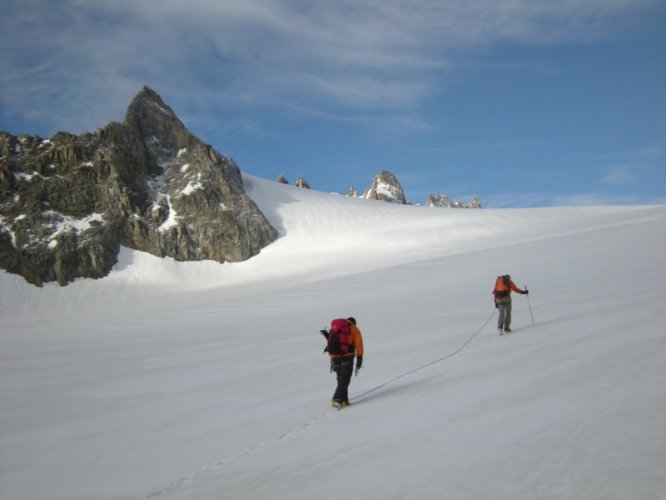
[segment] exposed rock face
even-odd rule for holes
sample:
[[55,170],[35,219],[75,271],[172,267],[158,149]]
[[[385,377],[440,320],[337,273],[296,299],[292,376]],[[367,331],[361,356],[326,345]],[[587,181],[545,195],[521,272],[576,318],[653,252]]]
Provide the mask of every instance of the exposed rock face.
[[124,124],[112,123],[94,132],[77,136],[60,132],[48,140],[27,136],[16,137],[0,131],[0,268],[21,275],[32,284],[54,281],[64,285],[78,277],[104,277],[116,262],[120,245],[181,261],[190,260],[241,261],[250,258],[277,238],[277,233],[251,199],[245,194],[239,169],[233,161],[224,157],[192,135],[156,93],[145,86],[128,107]]
[[382,170],[378,176],[374,180],[369,190],[364,196],[365,198],[370,199],[385,201],[402,204],[407,204],[403,188],[397,178],[390,172],[386,170]]
[[481,208],[481,202],[478,196],[473,197],[468,204],[464,204],[458,201],[452,200],[444,194],[440,193],[436,195],[431,194],[425,203],[425,207],[435,207],[458,208]]
[[[362,194],[361,198],[378,200],[402,204],[409,204],[404,193],[402,186],[396,177],[387,170],[382,170],[378,176],[374,179],[371,187]],[[459,201],[453,200],[444,194],[440,193],[436,195],[431,194],[425,202],[425,207],[467,208],[482,208],[481,199],[477,196],[473,196],[469,203],[465,204]],[[310,185],[301,176],[296,179],[295,186],[303,188],[310,189]],[[358,197],[358,191],[351,185],[346,192],[346,197]],[[280,173],[277,180],[280,183],[289,184],[288,180]]]
[[470,208],[482,208],[482,206],[480,198],[477,196],[473,196],[469,203],[467,207]]

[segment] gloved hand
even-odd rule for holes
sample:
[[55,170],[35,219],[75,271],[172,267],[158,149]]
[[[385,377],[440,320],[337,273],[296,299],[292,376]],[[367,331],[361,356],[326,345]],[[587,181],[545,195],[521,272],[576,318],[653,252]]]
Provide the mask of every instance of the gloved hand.
[[355,375],[357,376],[359,371],[362,366],[363,357],[361,356],[357,356],[356,361]]
[[498,302],[496,300],[495,302],[495,307],[498,308],[499,308]]
[[523,293],[526,295],[530,294],[529,293],[529,292],[526,288]]

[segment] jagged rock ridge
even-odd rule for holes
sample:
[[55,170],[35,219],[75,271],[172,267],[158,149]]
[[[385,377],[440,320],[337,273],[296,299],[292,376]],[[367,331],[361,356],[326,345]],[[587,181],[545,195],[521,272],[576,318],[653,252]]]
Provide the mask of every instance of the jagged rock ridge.
[[482,207],[480,198],[477,196],[473,196],[469,203],[465,204],[459,201],[453,200],[441,193],[435,195],[431,194],[426,201],[425,206],[428,207],[462,208],[480,208]]
[[152,89],[144,87],[129,106],[124,123],[111,123],[102,129],[77,136],[61,132],[49,139],[29,136],[16,137],[0,131],[0,268],[21,275],[32,284],[54,281],[64,285],[78,277],[104,277],[116,262],[120,245],[177,260],[241,261],[250,258],[276,239],[278,234],[252,200],[245,194],[239,168],[232,160],[226,158],[191,134],[173,112]]
[[[299,188],[307,189],[311,189],[309,184],[304,178],[299,176],[296,180],[294,185]],[[280,174],[277,179],[277,183],[285,184],[289,185],[290,184],[287,178],[282,174]]]
[[[412,204],[407,200],[403,189],[397,177],[387,170],[382,170],[375,178],[369,190],[364,193],[363,198],[372,199],[401,204]],[[470,208],[482,208],[481,199],[477,196],[473,196],[468,204],[453,200],[441,193],[435,195],[431,194],[425,202],[426,207]],[[347,196],[356,197],[358,192],[351,186],[347,192]]]

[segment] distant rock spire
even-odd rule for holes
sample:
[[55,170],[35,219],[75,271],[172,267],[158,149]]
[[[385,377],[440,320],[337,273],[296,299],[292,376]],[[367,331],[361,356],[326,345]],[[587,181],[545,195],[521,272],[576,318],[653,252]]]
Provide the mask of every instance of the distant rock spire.
[[369,190],[365,195],[365,198],[401,204],[407,204],[403,188],[398,180],[392,173],[387,170],[382,170],[374,180]]
[[302,177],[298,177],[296,180],[295,185],[297,187],[305,189],[310,189],[310,186],[308,182]]
[[428,198],[425,203],[425,207],[464,208],[481,208],[481,199],[477,196],[472,197],[469,204],[465,205],[459,201],[453,200],[444,194],[440,193],[436,195],[431,194]]

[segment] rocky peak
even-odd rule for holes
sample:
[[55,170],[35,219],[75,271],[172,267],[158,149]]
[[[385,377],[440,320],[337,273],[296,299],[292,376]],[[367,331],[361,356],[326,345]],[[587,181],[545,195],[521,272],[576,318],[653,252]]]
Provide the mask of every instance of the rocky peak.
[[453,200],[444,194],[439,193],[436,195],[430,194],[425,203],[426,208],[427,207],[461,208],[481,208],[481,202],[478,196],[473,197],[467,205],[459,201]]
[[469,208],[482,208],[482,204],[479,196],[475,195],[471,199],[469,204],[468,205]]
[[166,157],[174,151],[178,151],[189,146],[193,142],[199,141],[192,136],[170,107],[166,105],[158,94],[148,87],[144,87],[131,102],[127,110],[124,125],[131,135],[140,137],[145,147],[157,164],[164,162]]
[[369,190],[364,197],[370,199],[385,201],[401,204],[407,204],[403,188],[397,178],[390,172],[386,170],[382,170],[375,178]]
[[177,260],[215,260],[219,262],[247,260],[277,238],[277,232],[245,193],[238,165],[191,134],[173,112],[152,89],[144,87],[129,105],[124,124],[112,123],[94,133],[75,135],[60,132],[49,139],[26,136],[16,137],[0,131],[0,268],[23,276],[34,285],[55,280],[63,286],[77,277],[103,278],[115,264],[120,245]]

